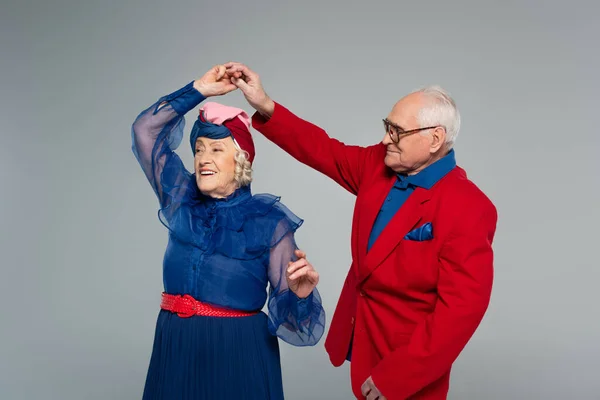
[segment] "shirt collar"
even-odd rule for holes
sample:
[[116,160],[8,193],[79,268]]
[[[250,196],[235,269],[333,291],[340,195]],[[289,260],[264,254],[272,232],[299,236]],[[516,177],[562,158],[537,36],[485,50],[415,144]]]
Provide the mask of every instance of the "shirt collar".
[[442,178],[456,166],[455,155],[454,149],[451,149],[447,155],[435,162],[416,174],[408,176],[400,174],[397,174],[398,179],[395,187],[404,189],[411,185],[421,187],[429,190]]

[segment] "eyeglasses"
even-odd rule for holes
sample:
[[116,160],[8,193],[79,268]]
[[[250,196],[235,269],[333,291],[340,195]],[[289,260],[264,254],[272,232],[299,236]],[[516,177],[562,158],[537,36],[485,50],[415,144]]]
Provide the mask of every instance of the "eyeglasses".
[[420,128],[409,130],[405,130],[397,125],[386,119],[383,119],[384,128],[386,132],[394,143],[398,143],[401,137],[425,130],[439,127],[440,126],[432,126]]

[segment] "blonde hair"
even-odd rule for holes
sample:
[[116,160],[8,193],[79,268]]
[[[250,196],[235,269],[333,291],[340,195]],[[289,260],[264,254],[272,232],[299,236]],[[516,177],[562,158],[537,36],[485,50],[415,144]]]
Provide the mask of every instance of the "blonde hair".
[[252,165],[249,161],[249,156],[247,152],[240,149],[238,145],[234,142],[238,151],[236,153],[234,157],[235,163],[234,180],[238,187],[248,186],[252,181]]

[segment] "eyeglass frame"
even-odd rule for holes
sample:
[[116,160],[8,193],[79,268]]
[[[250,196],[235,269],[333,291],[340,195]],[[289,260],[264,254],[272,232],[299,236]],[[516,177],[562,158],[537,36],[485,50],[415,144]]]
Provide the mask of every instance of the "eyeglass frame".
[[[393,143],[397,144],[400,140],[400,138],[411,134],[429,129],[432,129],[440,127],[440,125],[426,127],[413,129],[405,131],[404,129],[390,121],[386,118],[382,119],[386,133],[389,135]],[[395,140],[390,128],[391,126],[397,130],[402,131],[401,133],[396,132],[397,140]]]

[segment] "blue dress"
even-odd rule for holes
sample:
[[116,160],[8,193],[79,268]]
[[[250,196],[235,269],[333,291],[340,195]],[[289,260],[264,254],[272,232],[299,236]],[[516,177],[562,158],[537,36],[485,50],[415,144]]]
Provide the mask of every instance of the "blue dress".
[[[253,195],[249,186],[240,188],[227,198],[217,199],[202,195],[197,188],[194,175],[187,171],[174,151],[182,141],[186,113],[205,99],[191,84],[162,98],[139,115],[132,127],[132,149],[159,200],[159,219],[170,233],[163,261],[163,283],[165,293],[180,295],[188,294],[200,301],[220,307],[246,311],[259,311],[256,315],[245,317],[213,317],[197,316],[183,318],[164,310],[159,311],[152,353],[142,399],[284,399],[283,393],[278,338],[294,346],[313,346],[320,340],[324,332],[325,315],[317,288],[306,299],[300,299],[288,288],[285,273],[289,261],[294,260],[295,241],[293,235],[303,222],[273,196],[268,194]],[[267,301],[268,314],[260,312]]]

